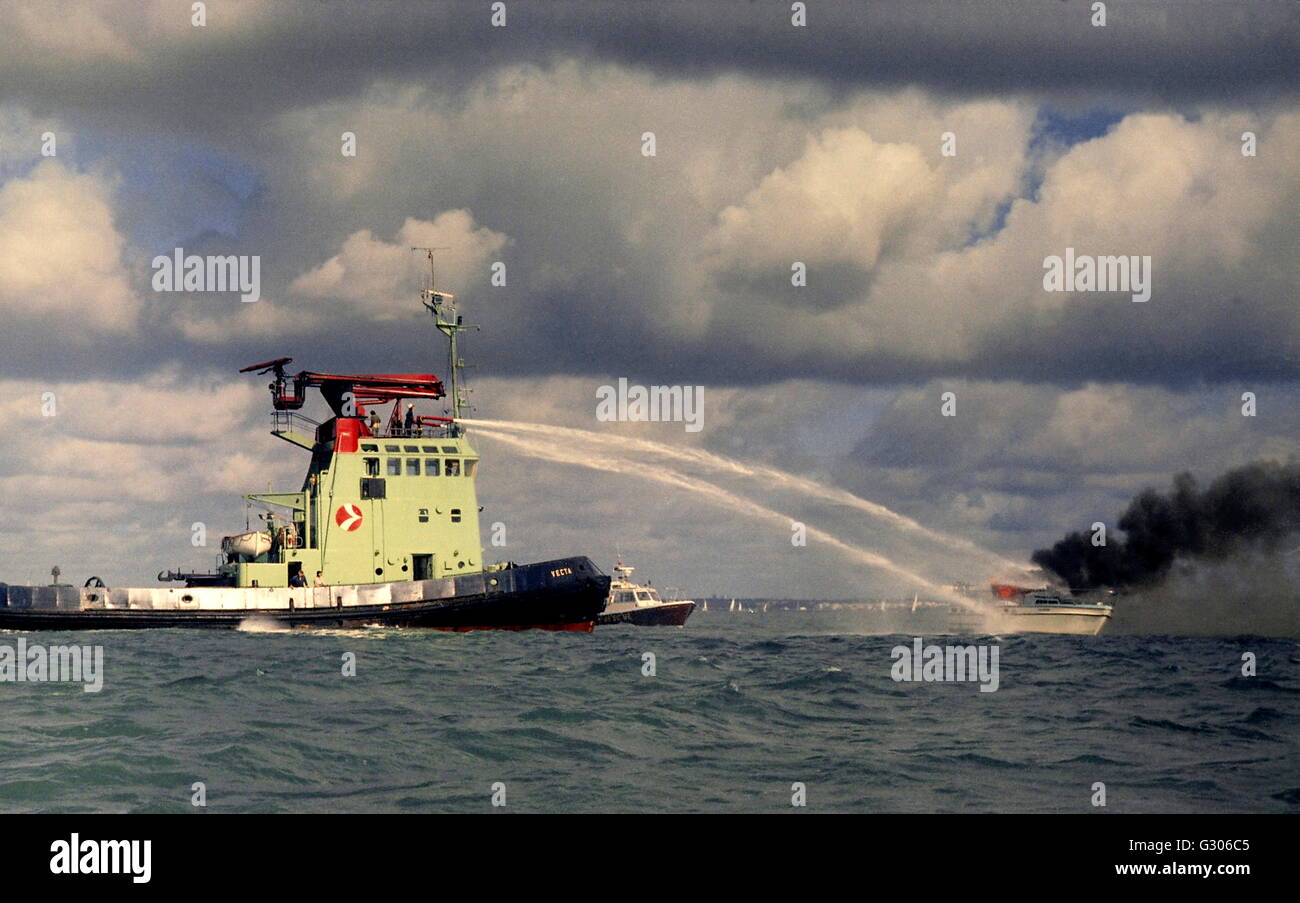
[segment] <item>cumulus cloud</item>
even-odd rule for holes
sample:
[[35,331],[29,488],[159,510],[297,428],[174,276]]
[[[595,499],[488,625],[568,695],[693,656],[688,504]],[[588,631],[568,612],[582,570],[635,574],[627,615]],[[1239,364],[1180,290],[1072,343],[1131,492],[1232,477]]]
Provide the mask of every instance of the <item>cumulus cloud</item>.
[[[310,277],[343,293],[341,243],[349,241],[359,257],[381,241],[392,211],[451,204],[510,237],[511,290],[493,293],[490,312],[500,318],[480,340],[486,352],[509,369],[558,372],[618,360],[634,370],[657,365],[668,346],[676,366],[710,381],[764,381],[800,376],[850,381],[925,379],[939,372],[981,378],[1154,380],[1219,379],[1233,366],[1272,379],[1294,372],[1298,339],[1286,292],[1297,268],[1286,239],[1299,182],[1286,164],[1299,141],[1294,114],[1160,113],[1126,115],[1104,135],[1072,145],[1038,141],[1037,108],[1021,99],[942,100],[921,91],[871,92],[838,104],[803,87],[779,88],[760,82],[658,83],[632,73],[565,64],[546,71],[526,66],[498,73],[456,104],[432,92],[393,88],[353,105],[330,104],[280,121],[286,151],[273,172],[317,219],[333,221],[315,166],[343,180],[353,164],[329,142],[351,123],[368,122],[358,139],[379,159],[358,170],[365,190],[338,203],[372,228],[370,236],[341,233],[332,252],[340,257]],[[1042,289],[1043,259],[1071,247],[1082,253],[1151,255],[1155,297],[1143,307],[1123,295],[1049,294]],[[558,339],[556,311],[589,330],[594,342],[580,355]],[[651,126],[658,138],[659,157],[641,158],[637,136]],[[1259,136],[1260,156],[1242,157],[1239,136],[1248,129]],[[794,260],[810,265],[807,288],[789,284]],[[523,350],[538,338],[558,344],[557,354],[538,356]],[[956,157],[939,153],[948,131],[956,143]],[[424,153],[422,140],[437,135],[438,153]]]
[[[788,262],[803,252],[870,271],[871,282],[828,306],[813,293],[808,316],[779,318],[777,309],[801,307],[800,290],[785,288],[779,301],[738,293],[712,299],[721,333],[744,334],[752,352],[822,367],[828,375],[945,372],[1025,378],[1172,378],[1219,369],[1226,352],[1239,367],[1269,376],[1294,375],[1300,358],[1300,324],[1288,299],[1299,270],[1294,256],[1277,237],[1297,234],[1292,213],[1300,196],[1300,182],[1286,162],[1300,149],[1300,118],[1288,114],[1256,123],[1241,115],[1208,114],[1193,122],[1171,113],[1129,116],[1104,136],[1076,145],[1046,167],[1036,196],[1007,195],[1006,225],[979,241],[947,229],[946,243],[923,238],[938,231],[922,212],[954,204],[917,149],[893,151],[901,169],[872,164],[882,147],[864,134],[835,133],[833,151],[825,140],[813,141],[799,161],[766,177],[741,206],[722,212],[718,235],[739,253],[764,257],[776,284],[780,251]],[[1072,247],[1080,254],[1150,255],[1154,272],[1153,298],[1140,306],[1127,293],[1049,293],[1043,290],[1043,259]],[[1274,156],[1242,157],[1239,135],[1252,125],[1264,136]],[[896,246],[920,246],[922,253],[879,254],[893,227]],[[988,198],[976,198],[959,216],[974,224]],[[959,154],[977,149],[958,134]],[[781,323],[781,329],[756,329],[752,323]],[[865,190],[859,184],[872,178],[882,184]],[[823,275],[810,265],[809,285]]]
[[[734,281],[747,290],[782,296],[784,302],[830,310],[860,300],[882,261],[915,260],[963,247],[993,224],[999,205],[1014,197],[1030,166],[1029,144],[1034,116],[1029,106],[1017,102],[940,102],[920,92],[908,91],[894,95],[861,98],[847,110],[820,117],[826,126],[808,137],[801,156],[765,175],[740,203],[723,208],[706,242],[705,266],[723,288]],[[799,293],[788,293],[789,280],[775,277],[790,270],[795,259],[817,274]]]
[[13,321],[36,323],[58,331],[62,340],[81,344],[91,339],[96,332],[123,332],[133,327],[139,306],[123,262],[124,239],[115,226],[109,186],[96,175],[74,172],[53,158],[35,167],[28,176],[12,178],[0,186],[0,310]]
[[938,180],[916,146],[877,142],[860,129],[827,131],[809,141],[806,153],[788,167],[782,167],[767,176],[740,204],[722,210],[715,238],[723,254],[737,265],[752,268],[790,259],[792,251],[814,266],[843,262],[869,270],[874,267],[887,240],[908,230],[909,222],[924,216]]
[[409,300],[420,274],[428,269],[425,254],[412,252],[412,248],[434,248],[434,265],[442,274],[439,287],[448,287],[482,279],[491,258],[507,245],[508,236],[477,225],[468,209],[442,212],[431,222],[407,217],[392,243],[378,239],[368,230],[360,230],[347,237],[338,253],[315,268],[297,277],[289,287],[292,292],[306,297],[336,299],[365,310],[367,314],[377,320],[408,316],[416,310]]
[[[277,179],[323,167],[345,182],[352,163],[328,142],[350,123],[368,123],[358,137],[377,159],[357,170],[365,191],[343,203],[373,223],[384,220],[383,205],[420,209],[443,196],[508,234],[512,290],[492,294],[490,312],[497,320],[481,340],[484,352],[509,370],[552,372],[613,362],[638,371],[659,365],[668,346],[676,366],[710,381],[766,381],[797,376],[852,381],[921,379],[940,374],[1055,381],[1220,379],[1233,368],[1274,379],[1294,371],[1299,342],[1286,291],[1297,269],[1286,238],[1299,182],[1286,165],[1298,142],[1294,115],[1207,112],[1190,118],[1170,112],[1129,115],[1100,137],[1071,146],[1037,140],[1036,108],[1020,99],[942,100],[920,91],[872,92],[839,105],[799,89],[729,79],[705,84],[658,84],[631,73],[567,64],[546,71],[526,66],[503,71],[456,105],[428,92],[393,88],[354,106],[335,104],[282,120],[284,141],[312,150],[287,155]],[[1065,250],[1152,256],[1156,296],[1143,307],[1124,295],[1048,294],[1042,288],[1043,258]],[[556,311],[587,329],[594,341],[579,354],[558,340]],[[310,278],[344,294],[342,253]],[[659,158],[641,159],[636,137],[650,125],[658,136]],[[297,180],[305,203],[319,205],[320,174]],[[358,262],[383,238],[347,233]],[[810,265],[807,288],[790,286],[790,265],[797,259]],[[1259,157],[1241,156],[1240,134],[1250,129],[1260,137]],[[538,356],[524,350],[539,339],[557,343],[556,354]],[[954,135],[956,157],[939,153],[944,132]],[[422,136],[438,135],[439,154],[423,153]]]

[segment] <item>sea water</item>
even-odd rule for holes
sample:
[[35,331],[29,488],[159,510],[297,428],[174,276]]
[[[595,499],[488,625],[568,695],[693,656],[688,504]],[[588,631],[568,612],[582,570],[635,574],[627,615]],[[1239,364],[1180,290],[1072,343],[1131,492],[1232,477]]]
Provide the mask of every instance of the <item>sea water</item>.
[[[72,683],[0,683],[0,812],[490,812],[495,800],[518,812],[789,812],[802,784],[807,812],[1089,812],[1103,783],[1108,812],[1300,812],[1300,649],[1292,639],[1018,635],[968,639],[1000,649],[997,691],[980,693],[977,683],[895,682],[890,650],[914,642],[912,636],[870,634],[869,612],[696,612],[685,628],[599,627],[592,634],[532,631],[452,633],[390,629],[290,633],[180,630],[24,634],[48,645],[77,642],[104,647],[103,689],[90,695]],[[1243,676],[1242,654],[1254,656],[1256,676]]]

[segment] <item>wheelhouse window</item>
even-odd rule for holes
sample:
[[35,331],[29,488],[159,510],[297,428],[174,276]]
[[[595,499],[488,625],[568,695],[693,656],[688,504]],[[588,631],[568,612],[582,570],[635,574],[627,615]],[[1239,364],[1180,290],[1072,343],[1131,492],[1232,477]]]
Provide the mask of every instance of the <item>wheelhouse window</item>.
[[461,463],[459,459],[447,459],[445,463],[445,475],[449,477],[458,477],[461,475],[460,464]]
[[465,477],[473,477],[475,473],[477,460],[467,459],[464,462]]
[[367,477],[375,477],[379,476],[379,458],[369,457],[364,459],[365,473]]
[[636,600],[639,602],[648,602],[653,601],[650,596],[649,592],[636,591]]
[[407,445],[403,446],[403,450],[407,453],[419,453],[420,449],[417,445]]
[[360,448],[364,452],[374,452],[378,451],[378,446],[374,444],[362,444]]
[[457,454],[460,450],[454,446],[444,446],[440,448],[444,454]]
[[425,475],[435,477],[440,475],[440,459],[434,458],[425,458]]
[[406,476],[420,476],[420,460],[417,458],[406,458]]
[[400,451],[399,445],[385,445],[385,452],[396,452]]
[[387,459],[387,474],[390,476],[401,476],[401,458],[390,458]]

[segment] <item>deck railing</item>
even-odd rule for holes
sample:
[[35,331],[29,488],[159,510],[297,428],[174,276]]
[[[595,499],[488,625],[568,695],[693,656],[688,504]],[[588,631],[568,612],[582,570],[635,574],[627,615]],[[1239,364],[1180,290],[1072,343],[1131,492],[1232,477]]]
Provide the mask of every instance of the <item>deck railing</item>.
[[294,411],[274,410],[271,414],[274,432],[297,432],[314,436],[320,424],[313,419]]

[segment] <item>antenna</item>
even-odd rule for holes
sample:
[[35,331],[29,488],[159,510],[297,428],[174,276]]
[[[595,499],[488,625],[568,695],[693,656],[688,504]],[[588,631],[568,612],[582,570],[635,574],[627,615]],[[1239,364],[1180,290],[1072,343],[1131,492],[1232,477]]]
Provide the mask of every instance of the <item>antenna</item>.
[[450,250],[450,247],[441,246],[439,247],[412,247],[411,251],[422,251],[426,253],[430,268],[430,282],[428,287],[428,291],[433,291],[435,287],[434,251],[442,250]]
[[453,293],[436,290],[436,273],[434,263],[434,251],[451,249],[444,247],[411,247],[412,252],[424,251],[430,266],[430,287],[421,291],[421,301],[434,318],[436,328],[449,339],[449,357],[451,413],[454,422],[451,428],[454,435],[459,435],[462,410],[469,405],[463,395],[461,372],[465,365],[459,355],[458,332],[479,328],[475,325],[463,324],[455,305]]

